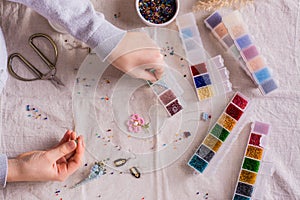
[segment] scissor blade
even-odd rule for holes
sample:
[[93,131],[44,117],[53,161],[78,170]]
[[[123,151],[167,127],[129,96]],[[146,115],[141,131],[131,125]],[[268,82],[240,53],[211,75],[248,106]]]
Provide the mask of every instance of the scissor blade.
[[61,80],[55,76],[53,76],[53,80],[57,82],[58,85],[65,86]]
[[55,76],[53,76],[49,79],[53,85],[57,88],[59,88],[59,86],[65,86],[60,79],[59,79]]

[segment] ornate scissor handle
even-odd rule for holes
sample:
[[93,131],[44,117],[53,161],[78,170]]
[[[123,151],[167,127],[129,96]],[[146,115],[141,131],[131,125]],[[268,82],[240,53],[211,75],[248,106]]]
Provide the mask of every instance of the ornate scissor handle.
[[[8,59],[8,64],[7,69],[8,67],[8,73],[9,71],[10,75],[19,80],[24,81],[32,81],[42,79],[43,75],[40,71],[35,68],[31,63],[20,54],[18,53],[14,53],[10,55]],[[23,62],[26,68],[34,75],[35,75],[35,78],[29,79],[30,78],[25,78],[18,75],[14,70],[12,64],[12,62],[14,58],[18,58],[21,62]]]
[[[55,72],[54,74],[55,76],[56,70],[56,65],[58,54],[58,50],[56,45],[52,38],[46,34],[42,33],[37,33],[30,36],[28,41],[30,45],[34,50],[41,58],[49,68],[51,70]],[[37,38],[43,38],[47,39],[50,43],[54,50],[55,58],[53,63],[37,48],[33,41]]]

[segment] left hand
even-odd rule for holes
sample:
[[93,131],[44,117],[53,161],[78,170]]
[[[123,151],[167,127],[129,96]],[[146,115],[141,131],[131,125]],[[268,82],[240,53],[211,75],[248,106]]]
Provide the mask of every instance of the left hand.
[[[81,165],[81,162],[84,152],[83,136],[76,137],[76,133],[71,131],[67,131],[61,141],[53,148],[49,150],[45,151],[33,151],[22,154],[15,158],[8,160],[8,171],[7,182],[26,181],[63,181],[76,171]],[[77,144],[75,141],[76,138]]]

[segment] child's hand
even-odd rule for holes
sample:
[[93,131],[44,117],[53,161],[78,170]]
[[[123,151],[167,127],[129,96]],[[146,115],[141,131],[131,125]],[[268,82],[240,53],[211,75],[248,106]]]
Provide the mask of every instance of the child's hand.
[[118,46],[113,50],[111,54],[108,58],[108,61],[114,65],[118,69],[136,78],[140,78],[154,82],[159,79],[160,79],[164,71],[163,67],[166,65],[161,54],[159,48],[151,38],[147,34],[140,32],[128,32]]
[[[7,180],[8,182],[23,181],[64,181],[80,167],[82,158],[84,153],[83,138],[82,136],[76,137],[76,133],[71,131],[67,131],[62,139],[58,145],[51,149],[46,151],[35,151],[24,153],[13,159],[8,159],[8,173]],[[75,141],[76,138],[77,143]]]

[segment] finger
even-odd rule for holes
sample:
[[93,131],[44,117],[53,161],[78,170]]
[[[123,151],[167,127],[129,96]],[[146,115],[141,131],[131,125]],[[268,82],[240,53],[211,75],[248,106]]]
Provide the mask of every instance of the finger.
[[83,136],[79,136],[78,138],[77,136],[77,146],[74,156],[71,156],[73,157],[69,159],[76,160],[80,161],[84,153],[84,141]]
[[57,170],[58,174],[57,179],[61,181],[63,181],[69,176],[75,172],[81,165],[81,161],[84,153],[84,147],[83,138],[84,137],[80,136],[74,139],[78,140],[77,141],[77,146],[75,152],[72,152],[72,156],[68,159],[66,159],[66,156],[65,156],[61,158],[57,161]]
[[63,163],[58,163],[57,166],[57,174],[55,179],[53,180],[63,181],[69,176],[67,166],[67,162],[61,162]]
[[[72,131],[71,130],[70,140],[76,140],[76,132]],[[75,152],[74,151],[70,153],[65,156],[65,160],[66,158],[67,160],[74,155]]]
[[152,82],[156,82],[158,80],[155,75],[155,74],[146,70],[142,70],[144,71],[141,71],[138,78],[145,79],[143,80],[148,80]]
[[57,164],[66,163],[67,163],[67,161],[66,157],[62,157],[56,161]]
[[164,67],[161,65],[157,65],[152,68],[155,70],[154,73],[156,78],[159,79],[163,76],[164,71]]
[[67,160],[72,157],[75,153],[75,151],[72,151],[72,152],[64,156],[65,159]]
[[80,136],[76,139],[78,140],[78,144],[76,149],[76,153],[68,160],[67,169],[68,167],[68,173],[69,175],[73,173],[80,167],[82,160],[82,158],[84,154],[84,143],[83,138],[84,137]]
[[54,162],[61,158],[61,157],[65,156],[75,150],[77,145],[75,141],[73,140],[67,142],[63,144],[62,144],[59,146],[46,152],[46,155],[50,161]]
[[71,130],[70,140],[75,140],[76,138],[76,132],[72,131]]
[[154,74],[148,70],[147,69],[139,68],[140,69],[136,69],[128,73],[130,76],[134,76],[133,77],[142,79],[151,81],[152,82],[156,82],[157,80]]
[[63,144],[64,143],[69,141],[71,133],[73,132],[69,130],[67,130],[63,137],[58,144],[58,145],[55,146],[54,148],[55,148]]

